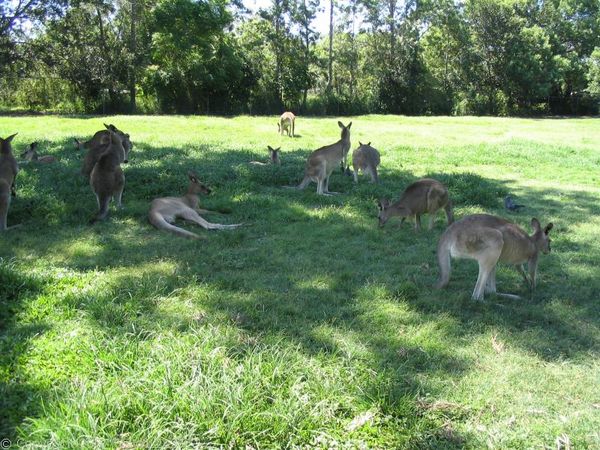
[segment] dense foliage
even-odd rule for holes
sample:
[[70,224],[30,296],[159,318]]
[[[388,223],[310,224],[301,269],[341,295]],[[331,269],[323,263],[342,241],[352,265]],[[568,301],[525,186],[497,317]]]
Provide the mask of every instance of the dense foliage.
[[[100,112],[233,113],[277,113],[287,108],[303,114],[351,114],[376,112],[410,114],[586,114],[599,112],[600,3],[595,0],[438,0],[417,1],[379,0],[341,0],[321,5],[317,0],[274,0],[257,14],[250,14],[238,0],[53,0],[42,2],[13,2],[0,8],[0,100],[5,106],[39,110]],[[332,33],[319,35],[314,22],[320,7],[331,15]]]

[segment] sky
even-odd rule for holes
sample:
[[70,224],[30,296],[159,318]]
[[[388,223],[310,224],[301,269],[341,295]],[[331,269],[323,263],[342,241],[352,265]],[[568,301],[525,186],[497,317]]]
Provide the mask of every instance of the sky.
[[[329,1],[321,1],[320,4],[321,11],[318,12],[316,18],[314,22],[314,29],[322,35],[327,35],[329,28],[329,22],[328,11]],[[243,0],[243,4],[249,9],[254,12],[261,8],[266,8],[271,4],[271,0]]]

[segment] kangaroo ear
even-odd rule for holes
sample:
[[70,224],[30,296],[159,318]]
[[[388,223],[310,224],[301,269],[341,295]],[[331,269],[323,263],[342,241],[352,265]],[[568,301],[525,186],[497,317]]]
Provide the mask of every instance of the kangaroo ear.
[[548,223],[544,230],[544,232],[547,236],[549,233],[551,229],[552,231],[553,225],[553,223]]
[[274,150],[269,144],[267,147],[269,151],[273,151]]
[[535,232],[537,232],[541,231],[541,225],[538,219],[536,218],[532,218],[531,223],[531,225]]
[[370,146],[371,145],[371,141],[370,141],[365,145]]
[[18,133],[16,133],[4,139],[5,142],[11,142],[12,140]]
[[359,145],[362,146],[363,146],[363,144],[360,140],[359,142]]
[[352,122],[350,122],[346,128],[349,129],[350,129],[351,125],[352,127]]
[[37,148],[38,146],[38,142],[33,142],[30,144],[30,148],[33,149]]
[[281,147],[278,147],[278,148],[274,150],[277,152],[281,150]]

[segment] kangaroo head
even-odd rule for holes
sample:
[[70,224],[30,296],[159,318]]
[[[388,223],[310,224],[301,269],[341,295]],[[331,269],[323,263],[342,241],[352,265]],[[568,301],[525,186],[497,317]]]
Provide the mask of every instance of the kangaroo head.
[[12,150],[11,142],[13,139],[18,133],[16,133],[4,139],[0,138],[0,147],[1,153],[5,154],[9,154],[13,151]]
[[342,131],[341,132],[341,138],[344,139],[349,139],[350,135],[350,130],[352,123],[351,121],[347,126],[344,126],[342,122],[340,121],[338,121],[338,125]]
[[101,140],[110,146],[116,146],[117,150],[119,153],[119,157],[120,161],[124,163],[128,163],[128,159],[129,149],[123,142],[119,133],[117,132],[109,131],[108,135]]
[[281,147],[274,149],[270,146],[268,146],[268,150],[270,155],[271,161],[272,163],[277,164],[280,162],[279,157],[279,153],[281,149]]
[[379,226],[382,228],[389,219],[389,215],[387,210],[389,209],[390,204],[389,200],[384,198],[378,201],[378,212]]
[[28,149],[22,153],[21,153],[20,157],[26,160],[32,160],[36,155],[36,151],[38,143],[37,142],[33,142],[32,144],[31,142],[29,149]]
[[112,124],[108,124],[104,123],[105,128],[110,131],[114,132],[118,132],[119,130]]
[[542,230],[540,222],[536,218],[532,218],[531,225],[534,230],[533,240],[538,251],[540,251],[545,254],[550,253],[551,249],[550,245],[551,241],[549,237],[549,232],[553,227],[553,223],[548,223],[544,229]]
[[194,171],[188,171],[188,175],[190,182],[189,188],[188,189],[188,193],[197,194],[201,193],[207,195],[211,193],[211,190],[205,185],[200,182],[197,175]]

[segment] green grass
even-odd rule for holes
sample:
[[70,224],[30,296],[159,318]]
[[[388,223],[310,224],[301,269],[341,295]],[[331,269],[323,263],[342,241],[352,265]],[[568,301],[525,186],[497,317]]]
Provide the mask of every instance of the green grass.
[[[33,140],[40,140],[40,153],[60,157],[58,165],[23,165],[17,179],[18,193],[9,213],[9,225],[23,225],[0,236],[0,436],[23,448],[327,448],[553,448],[568,440],[575,449],[600,447],[600,168],[600,119],[588,119],[409,118],[394,116],[353,117],[352,143],[369,141],[382,152],[381,185],[373,186],[362,176],[359,185],[335,172],[329,186],[341,196],[318,198],[314,183],[303,193],[280,188],[300,182],[307,153],[340,137],[336,118],[298,119],[295,140],[276,135],[276,118],[252,117],[0,117],[0,136],[19,132],[13,143],[18,154]],[[538,289],[530,298],[516,271],[504,266],[498,270],[498,290],[524,295],[520,302],[488,295],[484,304],[470,301],[478,269],[473,261],[454,261],[451,285],[444,292],[431,289],[438,275],[434,248],[445,225],[440,214],[434,230],[415,233],[410,225],[377,227],[375,200],[383,196],[395,198],[412,179],[433,174],[449,186],[457,218],[478,211],[506,216],[528,229],[531,217],[554,222],[552,254],[541,257]],[[104,122],[113,123],[131,134],[134,147],[126,167],[125,210],[111,209],[109,221],[88,227],[97,204],[89,186],[78,174],[82,156],[71,144],[72,137],[90,137]],[[187,187],[186,171],[194,168],[214,192],[203,200],[203,207],[231,212],[206,218],[224,223],[245,222],[245,226],[233,231],[211,232],[185,225],[206,238],[192,242],[153,229],[146,220],[149,203],[155,196],[178,195]],[[282,167],[252,166],[247,161],[267,158],[266,145],[282,146]],[[528,207],[518,215],[504,212],[501,199],[509,192]]]

